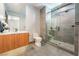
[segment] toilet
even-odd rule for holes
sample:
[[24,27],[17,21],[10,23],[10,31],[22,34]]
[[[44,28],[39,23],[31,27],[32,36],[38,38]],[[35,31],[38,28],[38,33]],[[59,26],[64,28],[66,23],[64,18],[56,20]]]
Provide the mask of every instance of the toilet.
[[35,45],[39,47],[41,47],[41,43],[42,39],[37,33],[33,33],[33,38],[35,41]]

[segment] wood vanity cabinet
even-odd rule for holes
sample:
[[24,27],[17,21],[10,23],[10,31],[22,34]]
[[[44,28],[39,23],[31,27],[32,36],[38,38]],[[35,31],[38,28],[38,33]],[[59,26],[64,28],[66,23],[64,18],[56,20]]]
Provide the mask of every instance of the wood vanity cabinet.
[[10,34],[4,35],[0,35],[0,53],[1,53],[11,50],[24,46],[28,45],[29,43],[29,33],[20,33],[18,34]]

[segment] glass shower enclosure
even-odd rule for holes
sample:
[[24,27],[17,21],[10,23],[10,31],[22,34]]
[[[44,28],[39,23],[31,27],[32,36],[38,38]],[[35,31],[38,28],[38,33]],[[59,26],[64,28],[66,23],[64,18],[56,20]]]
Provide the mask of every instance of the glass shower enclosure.
[[47,32],[48,40],[49,42],[57,45],[58,46],[68,50],[74,52],[74,33],[75,19],[75,5],[73,4],[69,4],[64,6],[60,5],[63,7],[59,7],[59,8],[55,10],[51,9],[51,10],[47,12],[49,13],[46,13],[46,18]]

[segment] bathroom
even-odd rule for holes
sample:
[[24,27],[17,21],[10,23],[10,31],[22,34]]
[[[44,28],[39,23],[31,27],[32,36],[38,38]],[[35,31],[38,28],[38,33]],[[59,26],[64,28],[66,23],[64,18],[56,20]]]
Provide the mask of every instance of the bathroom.
[[[31,46],[28,45],[34,43],[35,43],[35,47],[36,45],[39,49],[40,48],[45,45],[48,44],[52,46],[52,47],[54,46],[60,48],[60,49],[68,52],[74,55],[78,55],[78,43],[75,41],[79,39],[75,39],[75,30],[76,32],[75,27],[75,5],[77,4],[71,3],[46,3],[48,4],[42,3],[27,3],[29,4],[25,3],[0,3],[0,23],[1,21],[2,25],[0,25],[0,39],[2,40],[6,38],[11,40],[11,38],[10,36],[13,35],[14,35],[12,41],[15,38],[16,44],[15,43],[14,47],[6,47],[5,48],[4,50],[8,51],[8,49],[11,50],[16,49],[14,48],[16,45],[16,48],[19,48],[27,45],[28,46],[31,48],[33,47]],[[22,40],[23,42],[20,41],[19,44],[20,42],[19,46],[17,42],[20,38],[24,40]],[[18,36],[19,35],[22,34],[23,38],[20,37],[19,39]],[[25,42],[26,39],[24,38],[27,38],[27,42]],[[35,36],[34,35],[39,37],[32,37]],[[2,43],[0,42],[0,44],[4,44]],[[0,48],[3,50],[1,46]],[[9,36],[7,37],[7,34]],[[23,45],[21,45],[22,42]],[[16,40],[17,39],[18,37],[18,40]],[[39,43],[37,42],[40,41]],[[16,38],[15,36],[16,34]],[[5,35],[6,37],[4,37]],[[8,37],[10,37],[9,39]],[[0,52],[2,53],[2,51]],[[5,45],[6,46],[6,43]],[[6,51],[3,51],[4,52]],[[4,53],[3,54],[5,55]]]

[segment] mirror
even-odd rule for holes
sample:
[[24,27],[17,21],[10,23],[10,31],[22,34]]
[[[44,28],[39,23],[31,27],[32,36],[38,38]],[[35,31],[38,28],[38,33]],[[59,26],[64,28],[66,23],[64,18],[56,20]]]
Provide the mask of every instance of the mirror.
[[14,32],[21,31],[25,31],[25,22],[24,24],[25,20],[25,4],[19,3],[10,3],[12,4],[8,3],[4,3],[2,7],[4,8],[4,12],[3,10],[4,13],[4,17],[1,13],[0,18],[2,26],[3,25],[5,25],[0,28],[1,30],[3,27],[3,31],[0,32]]

